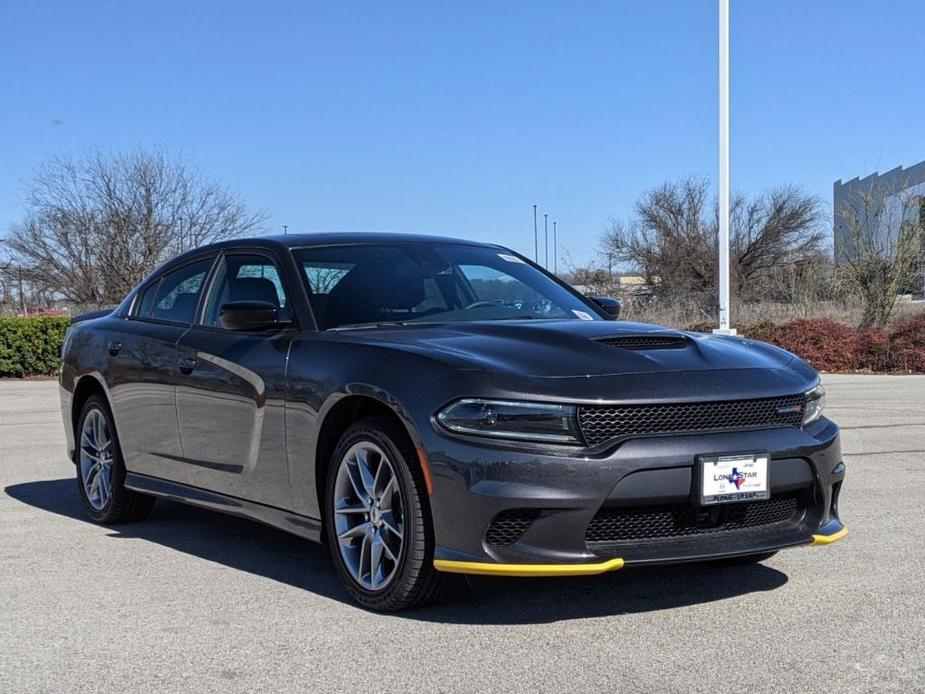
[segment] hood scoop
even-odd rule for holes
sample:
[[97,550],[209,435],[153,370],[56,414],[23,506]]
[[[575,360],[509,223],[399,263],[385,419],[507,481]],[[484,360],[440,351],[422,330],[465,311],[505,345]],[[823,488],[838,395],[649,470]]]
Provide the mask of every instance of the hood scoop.
[[610,346],[634,350],[661,349],[682,349],[686,347],[689,339],[683,335],[675,333],[643,333],[645,334],[627,335],[599,338],[596,342]]

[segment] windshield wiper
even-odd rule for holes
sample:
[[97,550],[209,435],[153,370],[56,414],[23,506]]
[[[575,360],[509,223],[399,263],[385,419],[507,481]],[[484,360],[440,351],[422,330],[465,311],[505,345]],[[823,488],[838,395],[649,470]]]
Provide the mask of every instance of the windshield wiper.
[[487,320],[499,321],[506,320],[544,320],[547,318],[542,318],[537,316],[531,315],[517,315],[513,316],[506,316]]
[[329,328],[326,331],[340,331],[358,329],[365,329],[383,327],[405,326],[409,324],[407,321],[379,321],[377,322],[369,322],[345,324]]

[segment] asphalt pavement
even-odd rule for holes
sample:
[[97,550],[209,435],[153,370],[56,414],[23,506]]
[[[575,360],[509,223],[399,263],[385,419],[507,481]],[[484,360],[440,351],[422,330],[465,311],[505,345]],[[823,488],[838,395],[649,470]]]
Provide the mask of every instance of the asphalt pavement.
[[443,604],[390,617],[365,612],[346,600],[324,548],[252,522],[159,500],[147,522],[111,528],[87,522],[76,493],[73,467],[66,459],[55,382],[0,380],[0,692],[390,692],[574,692],[802,692],[925,691],[925,376],[824,376],[829,395],[828,414],[843,426],[843,446],[848,472],[840,503],[850,536],[829,547],[788,549],[761,565],[732,569],[701,565],[628,570],[595,577],[542,579],[475,579],[459,583]]

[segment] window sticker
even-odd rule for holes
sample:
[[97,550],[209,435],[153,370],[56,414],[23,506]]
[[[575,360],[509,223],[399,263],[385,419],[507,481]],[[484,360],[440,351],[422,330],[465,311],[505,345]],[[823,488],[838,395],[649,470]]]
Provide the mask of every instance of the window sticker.
[[572,311],[576,317],[582,320],[586,320],[590,321],[594,320],[593,316],[586,312],[578,310],[573,309]]
[[498,257],[508,262],[519,263],[524,263],[524,261],[517,257],[509,254],[498,253]]

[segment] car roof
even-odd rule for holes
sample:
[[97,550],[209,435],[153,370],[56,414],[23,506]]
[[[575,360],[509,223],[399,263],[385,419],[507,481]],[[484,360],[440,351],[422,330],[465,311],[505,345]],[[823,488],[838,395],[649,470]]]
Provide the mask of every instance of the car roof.
[[395,232],[316,232],[229,239],[200,247],[183,255],[206,252],[215,249],[227,249],[239,247],[271,247],[296,248],[342,244],[436,244],[447,243],[471,246],[481,246],[500,247],[494,244],[441,236]]
[[474,246],[497,245],[445,236],[396,232],[320,232],[312,233],[291,234],[269,237],[276,241],[291,248],[297,247],[346,243],[351,244],[403,243],[428,243],[432,244],[441,243],[450,243]]

